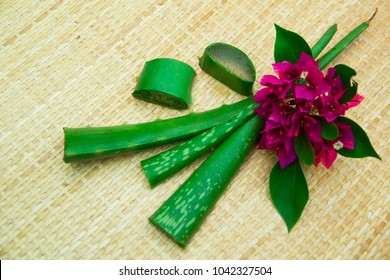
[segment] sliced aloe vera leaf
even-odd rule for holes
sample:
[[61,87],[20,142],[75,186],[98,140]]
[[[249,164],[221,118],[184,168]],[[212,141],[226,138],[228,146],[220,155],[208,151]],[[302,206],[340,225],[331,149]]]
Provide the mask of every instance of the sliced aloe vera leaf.
[[203,163],[162,205],[149,219],[151,223],[163,232],[181,247],[185,247],[196,232],[228,186],[234,176],[250,151],[257,141],[261,127],[265,123],[258,116],[254,116],[239,128],[224,141]]
[[223,141],[227,137],[231,134],[252,116],[256,114],[252,105],[249,105],[229,120],[218,125],[198,135],[193,138],[159,154],[141,161],[141,165],[152,188],[164,180],[176,173]]
[[251,96],[254,82],[256,78],[256,73],[255,68],[252,62],[244,52],[237,48],[228,44],[218,42],[210,45],[206,48],[203,54],[199,59],[199,64],[202,69],[211,76],[238,93],[247,96]]
[[258,107],[258,104],[253,101],[253,98],[248,98],[239,102],[228,105],[223,105],[218,108],[203,112],[189,114],[184,116],[168,119],[138,124],[128,124],[116,126],[102,127],[63,128],[64,134],[64,160],[66,163],[84,160],[88,160],[111,157],[126,154],[130,152],[158,146],[180,140],[188,139],[232,118],[236,114],[248,106]]
[[192,101],[191,94],[191,90],[194,78],[196,74],[195,70],[187,64],[178,60],[167,58],[158,58],[153,60],[146,62],[139,78],[133,94],[134,97],[148,102],[176,109],[187,109]]

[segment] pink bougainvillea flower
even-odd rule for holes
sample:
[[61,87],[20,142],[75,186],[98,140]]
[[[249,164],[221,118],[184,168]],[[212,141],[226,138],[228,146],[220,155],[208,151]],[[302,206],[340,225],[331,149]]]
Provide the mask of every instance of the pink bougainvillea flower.
[[[321,162],[326,168],[330,168],[337,157],[337,150],[343,148],[354,149],[354,138],[350,127],[343,123],[337,122],[337,118],[344,115],[347,110],[360,104],[363,99],[358,93],[352,100],[346,103],[340,103],[340,100],[349,89],[344,88],[335,68],[329,68],[325,75],[318,67],[318,62],[303,52],[295,65],[287,61],[272,64],[276,75],[264,75],[259,83],[263,86],[255,95],[254,101],[261,105],[254,111],[266,121],[259,146],[260,149],[272,149],[276,151],[281,167],[284,168],[294,161],[297,157],[294,145],[294,139],[303,131],[313,147],[315,155],[315,167]],[[321,118],[327,122],[332,122],[337,126],[339,133],[335,140],[325,140],[321,134]]]
[[323,139],[321,135],[321,128],[320,121],[314,117],[302,114],[301,121],[301,125],[304,131],[309,139],[312,143],[320,143],[324,140]]
[[328,170],[332,165],[337,157],[337,153],[332,144],[331,141],[323,141],[325,142],[313,144],[313,148],[315,153],[315,160],[314,164],[316,167],[320,163],[322,163]]
[[285,62],[274,63],[273,66],[275,73],[277,73],[280,79],[287,83],[290,83],[300,78],[301,72],[300,68],[297,64],[293,64],[287,61],[283,61]]
[[283,169],[284,168],[294,161],[297,157],[294,149],[293,137],[287,137],[287,132],[285,128],[279,124],[270,121],[266,123],[266,128],[264,132],[264,136],[261,139],[259,146],[259,148],[264,149],[275,149],[281,165]]
[[313,147],[315,152],[315,160],[314,165],[317,166],[321,162],[328,170],[332,165],[337,157],[337,150],[344,148],[350,149],[354,149],[354,138],[350,126],[340,122],[335,122],[336,126],[337,126],[339,131],[339,135],[336,139],[331,141],[329,140],[324,140],[319,143],[314,143]]
[[315,152],[315,160],[314,165],[317,166],[321,162],[328,170],[332,165],[337,157],[337,151],[343,148],[350,149],[354,149],[354,137],[351,130],[350,126],[340,122],[334,122],[338,128],[339,132],[339,136],[334,140],[324,140],[320,142],[313,143],[313,147]]
[[339,122],[335,122],[336,126],[337,126],[339,131],[339,135],[337,139],[333,141],[333,145],[336,151],[342,148],[350,149],[354,149],[354,147],[355,143],[353,134],[350,126],[346,124]]
[[350,101],[346,104],[348,108],[346,109],[348,109],[358,106],[364,99],[364,97],[358,94],[356,94],[356,96]]
[[289,165],[291,163],[297,158],[297,156],[294,149],[293,139],[291,138],[289,139],[281,145],[280,145],[275,148],[277,155],[279,159],[280,164],[283,169]]
[[325,93],[329,90],[329,86],[324,77],[323,72],[319,70],[317,62],[310,56],[304,53],[303,52],[297,63],[301,71],[301,75],[300,77],[304,83],[297,85],[295,89],[295,97],[298,99],[313,100],[320,95]]

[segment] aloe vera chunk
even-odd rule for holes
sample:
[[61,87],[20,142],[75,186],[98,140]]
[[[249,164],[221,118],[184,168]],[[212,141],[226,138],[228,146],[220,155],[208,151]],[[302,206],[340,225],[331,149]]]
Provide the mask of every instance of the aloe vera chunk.
[[192,84],[196,73],[192,67],[185,63],[175,59],[163,58],[159,58],[146,62],[139,78],[133,94],[133,96],[144,101],[176,109],[187,109],[192,102],[191,93]]
[[199,64],[202,69],[211,76],[238,93],[247,96],[251,96],[253,86],[256,76],[255,68],[252,62],[246,54],[239,49],[228,44],[218,42],[210,45],[206,48],[203,55],[199,59]]

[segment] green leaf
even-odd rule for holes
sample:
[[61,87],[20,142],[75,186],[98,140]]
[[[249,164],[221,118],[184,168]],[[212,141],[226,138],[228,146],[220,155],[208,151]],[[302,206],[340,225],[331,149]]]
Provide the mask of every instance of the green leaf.
[[344,93],[343,97],[338,101],[342,104],[346,103],[350,101],[355,97],[357,93],[358,85],[356,82],[352,80],[352,84],[345,94]]
[[350,44],[369,26],[369,21],[362,23],[354,29],[351,32],[335,45],[326,53],[318,59],[319,67],[319,69],[323,69],[332,61]]
[[379,159],[381,159],[373,147],[366,133],[358,124],[351,120],[345,117],[340,117],[336,119],[337,122],[341,122],[351,126],[352,132],[354,136],[355,142],[355,146],[353,150],[343,148],[337,151],[341,155],[347,157],[356,158],[373,157]]
[[335,76],[340,76],[341,82],[342,80],[343,87],[347,88],[351,87],[351,78],[356,75],[356,71],[348,66],[347,66],[343,64],[339,64],[334,67],[336,69],[336,73]]
[[306,180],[298,159],[283,169],[282,170],[279,163],[276,164],[271,171],[269,185],[271,198],[275,207],[285,222],[289,233],[299,219],[309,198],[309,193]]
[[313,58],[317,58],[318,56],[325,48],[329,43],[335,34],[337,30],[337,24],[334,24],[326,31],[312,48],[311,47]]
[[301,160],[307,165],[309,165],[313,164],[315,160],[315,156],[313,147],[309,139],[303,130],[301,130],[298,136],[294,138],[294,147],[298,157]]
[[288,61],[295,64],[298,60],[302,52],[304,52],[312,57],[311,49],[305,40],[299,35],[293,32],[287,30],[275,24],[276,34],[275,44],[274,49],[274,57],[276,62]]
[[336,139],[339,135],[339,131],[338,128],[334,122],[329,123],[324,119],[320,119],[321,125],[321,137],[327,140],[332,140]]
[[356,71],[348,66],[347,66],[343,64],[339,64],[334,67],[336,70],[336,76],[340,76],[340,78],[342,82],[344,88],[348,88],[348,89],[344,95],[340,100],[339,102],[343,104],[348,102],[352,100],[355,96],[357,92],[358,85],[355,81],[351,80],[352,77],[356,75]]

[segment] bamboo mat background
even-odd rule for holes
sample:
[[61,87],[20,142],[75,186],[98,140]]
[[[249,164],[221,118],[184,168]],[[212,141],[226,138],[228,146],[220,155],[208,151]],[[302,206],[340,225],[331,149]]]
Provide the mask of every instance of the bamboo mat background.
[[[292,1],[66,1],[59,0],[36,1],[9,0],[0,2],[0,155],[1,173],[0,259],[390,259],[389,126],[389,35],[390,9],[388,1]],[[359,93],[366,97],[362,105],[348,112],[347,116],[357,121],[368,133],[382,161],[371,158],[357,160],[340,157],[329,171],[322,167],[305,169],[310,191],[310,199],[301,219],[290,234],[271,203],[268,188],[268,175],[277,158],[272,152],[254,150],[250,155],[211,214],[185,250],[181,249],[150,224],[147,219],[190,174],[202,162],[203,158],[152,191],[140,167],[140,161],[170,146],[151,149],[116,158],[73,164],[63,163],[63,127],[102,126],[145,122],[160,118],[168,118],[217,107],[224,103],[232,103],[243,98],[201,71],[197,59],[208,44],[219,41],[235,45],[249,55],[257,69],[257,82],[263,74],[272,73],[274,33],[273,22],[299,33],[312,45],[331,24],[339,23],[334,43],[353,28],[370,17],[377,6],[379,10],[370,27],[334,62],[348,64],[358,71]],[[134,99],[130,95],[145,62],[158,57],[169,57],[181,60],[193,66],[197,73],[192,93],[194,102],[188,111],[176,111]],[[256,81],[255,91],[260,88]]]

